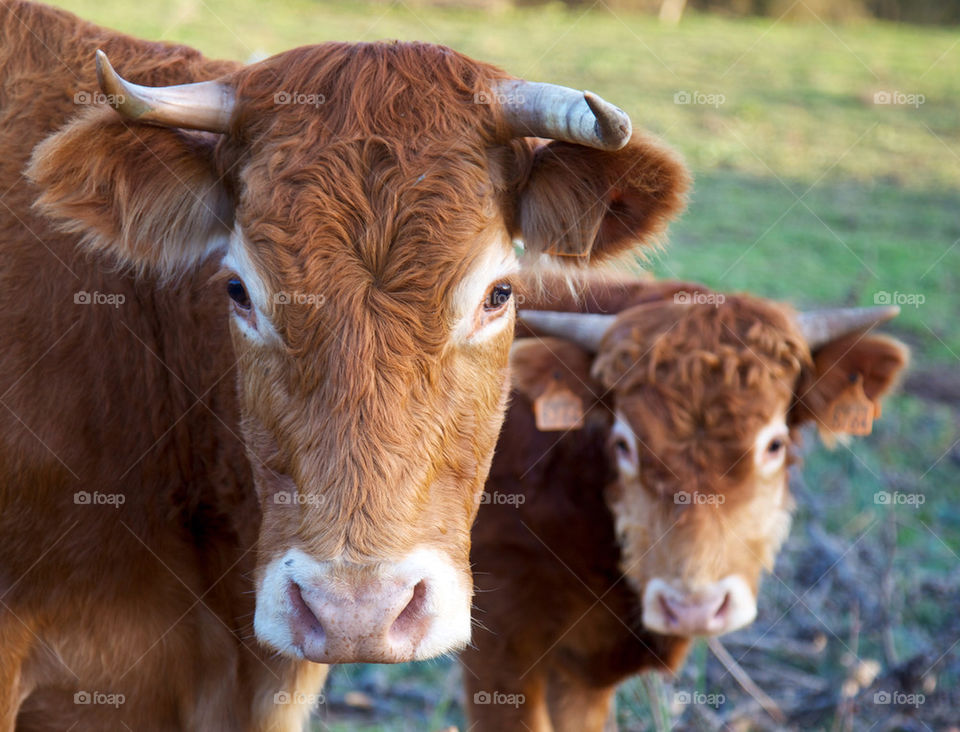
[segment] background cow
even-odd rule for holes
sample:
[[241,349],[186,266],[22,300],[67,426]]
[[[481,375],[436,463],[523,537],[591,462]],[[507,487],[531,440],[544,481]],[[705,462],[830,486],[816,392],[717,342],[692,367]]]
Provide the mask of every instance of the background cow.
[[[473,534],[472,556],[477,586],[475,644],[461,655],[474,729],[602,730],[617,683],[644,669],[676,670],[686,655],[690,637],[730,632],[754,620],[760,572],[770,568],[789,527],[792,507],[786,468],[795,459],[799,427],[813,421],[829,436],[853,427],[839,418],[835,407],[861,386],[871,412],[906,363],[907,349],[890,338],[865,334],[866,329],[896,312],[889,308],[796,315],[784,305],[744,295],[723,295],[689,283],[591,280],[580,301],[550,281],[545,294],[527,301],[524,308],[618,314],[525,312],[524,323],[540,333],[566,336],[519,339],[511,353],[513,395]],[[581,426],[562,431],[540,431],[534,411],[546,409],[559,392],[580,399],[585,408]]]
[[328,44],[299,48],[247,67],[206,59],[189,48],[136,40],[42,6],[6,1],[0,8],[0,248],[0,401],[0,729],[247,729],[299,727],[324,668],[304,662],[423,659],[463,645],[469,637],[469,530],[502,418],[514,314],[510,279],[517,267],[511,240],[522,237],[527,250],[592,264],[657,235],[682,204],[686,172],[670,153],[631,129],[626,115],[592,94],[518,80],[445,48],[424,44]]

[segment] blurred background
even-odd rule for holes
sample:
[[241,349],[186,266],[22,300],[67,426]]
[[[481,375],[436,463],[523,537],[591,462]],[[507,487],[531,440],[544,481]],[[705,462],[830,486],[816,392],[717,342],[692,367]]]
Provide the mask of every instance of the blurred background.
[[[696,177],[688,211],[671,230],[669,246],[648,265],[658,277],[694,279],[725,291],[744,290],[789,301],[798,307],[900,303],[903,314],[886,329],[912,346],[914,362],[899,394],[888,400],[874,434],[828,452],[811,436],[805,464],[792,480],[799,508],[790,540],[761,593],[759,617],[752,627],[721,639],[722,647],[699,643],[678,678],[642,677],[622,685],[616,711],[622,730],[709,729],[954,730],[960,714],[960,327],[960,26],[960,0],[594,0],[549,4],[504,0],[361,2],[202,0],[132,3],[127,0],[57,0],[57,4],[85,18],[144,38],[188,43],[209,55],[247,61],[300,45],[331,40],[415,39],[443,44],[527,78],[593,90],[629,112],[633,120],[683,152]],[[464,723],[459,669],[454,659],[400,666],[343,666],[335,668],[314,725],[322,730],[435,730]]]

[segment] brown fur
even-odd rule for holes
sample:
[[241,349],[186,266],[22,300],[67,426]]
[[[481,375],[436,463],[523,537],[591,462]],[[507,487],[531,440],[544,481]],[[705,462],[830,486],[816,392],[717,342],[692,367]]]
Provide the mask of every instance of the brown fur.
[[[0,8],[0,225],[4,232],[0,262],[0,402],[0,729],[294,729],[305,710],[271,703],[275,691],[316,691],[325,668],[276,656],[255,642],[251,625],[258,568],[289,545],[321,558],[340,556],[358,561],[391,559],[417,543],[440,547],[467,573],[470,526],[503,413],[509,331],[476,349],[451,347],[450,295],[494,232],[525,237],[532,252],[560,241],[591,262],[611,257],[655,235],[682,205],[687,174],[671,154],[639,133],[614,155],[541,141],[505,139],[496,109],[472,101],[504,72],[427,44],[328,44],[296,49],[250,67],[206,59],[190,48],[136,40],[36,4],[6,1]],[[235,87],[238,101],[230,135],[214,135],[129,123],[102,106],[78,109],[73,95],[96,92],[93,52],[102,47],[121,74],[138,84],[163,85],[219,78]],[[228,326],[230,309],[210,238],[223,237],[238,222],[245,232],[247,253],[268,290],[323,294],[324,309],[270,300],[266,313],[280,336],[279,344],[253,345]],[[568,221],[533,215],[550,195],[580,202],[591,239],[566,235]],[[120,708],[71,703],[80,690],[126,695]],[[320,502],[277,506],[271,496],[291,481]],[[327,95],[319,108],[274,103],[279,90]],[[75,504],[78,490],[123,495],[119,508]],[[73,304],[80,290],[124,296],[122,307]]]
[[[643,588],[651,576],[718,579],[736,571],[749,579],[755,592],[762,569],[769,569],[786,529],[791,504],[785,470],[765,480],[755,476],[751,453],[755,431],[792,402],[788,418],[792,430],[817,417],[855,372],[864,375],[871,397],[880,399],[906,364],[906,348],[889,338],[853,333],[810,354],[784,305],[743,295],[726,297],[724,304],[679,304],[675,292],[710,292],[701,286],[675,282],[645,282],[588,278],[575,297],[557,276],[540,299],[526,302],[525,308],[621,313],[596,356],[557,338],[518,340],[511,355],[513,396],[485,490],[505,497],[482,506],[474,529],[472,555],[476,579],[478,629],[472,647],[462,654],[471,718],[477,729],[602,730],[616,684],[642,670],[676,671],[686,655],[689,639],[654,634],[641,625]],[[537,431],[531,405],[555,374],[589,407],[583,428],[565,433]],[[620,479],[608,439],[615,409],[624,414],[639,439],[641,484]],[[677,505],[673,499],[678,490],[723,495],[722,505]],[[474,703],[476,693],[524,694],[526,702],[518,705]]]

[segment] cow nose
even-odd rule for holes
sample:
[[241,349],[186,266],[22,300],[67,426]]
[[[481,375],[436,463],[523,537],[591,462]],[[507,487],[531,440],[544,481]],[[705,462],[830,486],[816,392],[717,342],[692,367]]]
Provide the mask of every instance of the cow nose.
[[411,658],[418,643],[427,633],[433,619],[425,606],[429,590],[427,580],[422,578],[412,584],[390,580],[369,582],[347,591],[327,581],[303,586],[292,580],[286,590],[291,609],[290,624],[295,643],[300,646],[308,659],[334,663],[341,659],[362,659],[368,662],[389,662]]
[[647,628],[659,633],[682,636],[721,635],[751,623],[756,614],[756,603],[752,591],[744,580],[735,574],[719,581],[692,589],[680,589],[662,579],[654,579],[648,582],[643,596],[643,622]]
[[729,602],[729,593],[724,593],[700,598],[695,600],[672,598],[665,594],[660,594],[655,601],[660,603],[662,612],[668,624],[678,635],[712,635],[722,632],[725,624],[724,619],[726,609]]
[[339,560],[318,561],[301,551],[293,548],[267,565],[258,591],[254,627],[260,641],[284,653],[319,663],[344,663],[367,662],[388,663],[421,660],[462,648],[470,639],[471,584],[466,566],[454,565],[450,558],[432,549],[417,550],[399,561],[361,563]]

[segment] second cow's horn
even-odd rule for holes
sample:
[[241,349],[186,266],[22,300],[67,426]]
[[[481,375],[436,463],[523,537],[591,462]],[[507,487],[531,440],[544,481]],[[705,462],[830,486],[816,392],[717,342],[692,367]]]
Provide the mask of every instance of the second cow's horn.
[[851,333],[868,329],[896,317],[901,310],[897,305],[885,306],[826,309],[799,313],[796,317],[796,321],[811,351],[831,341]]
[[519,313],[518,318],[532,330],[541,335],[550,335],[566,339],[593,353],[598,351],[603,337],[616,319],[615,315],[524,310]]

